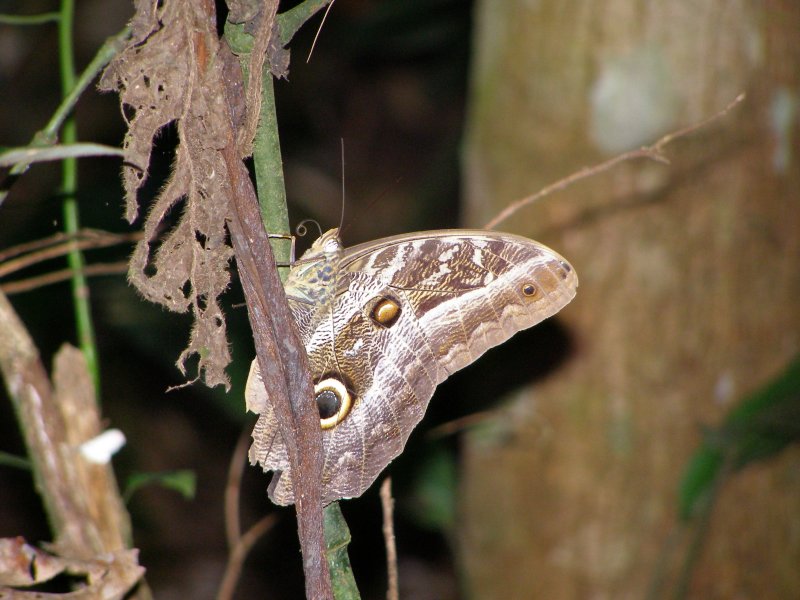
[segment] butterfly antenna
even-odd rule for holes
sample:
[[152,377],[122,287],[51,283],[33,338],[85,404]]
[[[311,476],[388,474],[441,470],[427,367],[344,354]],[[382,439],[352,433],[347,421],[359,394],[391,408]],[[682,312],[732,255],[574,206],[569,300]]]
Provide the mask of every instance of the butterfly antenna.
[[309,63],[314,49],[320,34],[323,26],[332,7],[335,1],[336,0],[331,0],[327,7],[317,31],[314,38],[307,58],[307,64]]
[[344,139],[340,137],[341,153],[341,177],[342,195],[341,210],[339,226],[340,232],[343,225],[345,209],[345,166],[344,143]]
[[304,237],[308,232],[308,228],[306,224],[313,223],[317,228],[319,232],[319,236],[322,237],[322,232],[320,224],[316,220],[312,219],[305,219],[296,226],[295,230],[296,234],[300,237]]

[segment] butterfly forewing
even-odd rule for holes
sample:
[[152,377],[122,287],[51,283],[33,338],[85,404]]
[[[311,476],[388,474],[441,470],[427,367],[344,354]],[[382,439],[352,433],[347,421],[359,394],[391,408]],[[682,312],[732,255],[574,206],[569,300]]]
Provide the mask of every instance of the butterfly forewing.
[[[574,297],[578,281],[570,265],[559,255],[539,243],[518,236],[480,231],[445,231],[395,237],[349,249],[342,260],[342,269],[365,272],[383,281],[392,289],[400,291],[414,312],[414,316],[438,359],[444,373],[437,382],[474,361],[488,349],[503,342],[520,330],[530,327],[556,313]],[[522,290],[527,284],[534,287],[534,297],[526,297]],[[406,268],[391,267],[399,258]]]
[[[420,421],[436,386],[453,373],[474,361],[488,349],[561,310],[575,295],[578,280],[570,265],[559,255],[539,243],[517,236],[481,231],[447,230],[397,236],[350,248],[336,258],[329,289],[312,295],[323,300],[308,304],[310,284],[305,279],[297,284],[303,288],[303,300],[293,299],[291,285],[286,291],[309,356],[315,383],[329,376],[342,381],[355,400],[348,416],[334,427],[322,431],[324,451],[323,488],[325,502],[360,495],[402,450],[414,426]],[[257,461],[267,470],[280,471],[270,486],[270,498],[283,505],[294,501],[285,447],[254,361],[248,386],[248,406],[261,413],[251,450],[251,461]]]

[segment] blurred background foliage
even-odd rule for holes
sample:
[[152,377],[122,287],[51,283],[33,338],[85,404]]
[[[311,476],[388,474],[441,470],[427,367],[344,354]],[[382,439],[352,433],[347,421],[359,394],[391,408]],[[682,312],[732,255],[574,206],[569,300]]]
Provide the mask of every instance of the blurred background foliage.
[[[417,229],[456,226],[458,217],[458,147],[463,120],[472,3],[460,0],[427,0],[420,2],[340,2],[335,3],[309,62],[305,63],[321,17],[315,18],[294,40],[289,80],[276,82],[277,106],[292,223],[314,217],[324,230],[338,225],[342,208],[340,139],[344,139],[346,189],[344,235],[347,244]],[[139,299],[122,274],[91,279],[91,295],[99,346],[103,412],[109,424],[124,430],[129,443],[114,460],[122,487],[131,482],[138,489],[129,500],[138,545],[156,598],[212,597],[227,557],[223,525],[223,493],[229,458],[239,437],[252,427],[253,416],[245,414],[242,393],[253,350],[241,293],[236,282],[226,299],[234,361],[229,371],[233,384],[231,394],[197,385],[165,394],[166,387],[184,382],[173,364],[187,341],[190,317],[168,313]],[[56,28],[52,23],[35,26],[0,25],[0,146],[23,146],[51,115],[59,101]],[[397,540],[412,569],[444,581],[442,598],[455,589],[455,571],[443,527],[452,524],[452,479],[413,499],[410,491],[421,477],[410,465],[428,453],[420,431],[417,455],[395,465],[395,493],[410,498],[398,504],[398,526],[410,530]],[[0,212],[0,248],[55,234],[62,229],[58,162],[36,165],[16,183]],[[254,550],[239,590],[240,598],[255,594],[294,599],[302,595],[302,572],[292,511],[284,511],[278,524]],[[59,345],[76,337],[68,282],[10,297],[48,364]],[[381,596],[386,582],[380,508],[376,488],[361,501],[343,507],[355,540],[350,552],[364,598]],[[136,231],[124,221],[117,160],[80,160],[79,197],[83,226],[117,232]],[[0,536],[24,535],[29,540],[48,540],[47,523],[27,472],[5,466],[0,469]],[[77,69],[82,69],[107,37],[119,31],[133,12],[130,2],[77,2],[75,45]],[[76,108],[79,139],[120,146],[124,129],[116,97],[88,90]],[[247,468],[243,494],[243,519],[249,523],[273,508],[266,497],[267,475]],[[159,137],[145,198],[163,185],[177,138],[168,127]],[[0,402],[0,451],[22,455],[24,449],[9,402]],[[163,486],[143,483],[182,468],[194,471],[197,489],[193,501]],[[33,14],[58,10],[56,1],[3,2],[2,14]],[[125,261],[131,246],[89,252],[88,262]],[[454,467],[451,439],[440,452],[433,475]],[[61,269],[64,262],[50,261],[1,282]],[[413,506],[437,502],[436,516]],[[193,482],[179,477],[173,487],[183,490]],[[436,478],[423,475],[423,490]],[[310,240],[299,240],[300,251]]]

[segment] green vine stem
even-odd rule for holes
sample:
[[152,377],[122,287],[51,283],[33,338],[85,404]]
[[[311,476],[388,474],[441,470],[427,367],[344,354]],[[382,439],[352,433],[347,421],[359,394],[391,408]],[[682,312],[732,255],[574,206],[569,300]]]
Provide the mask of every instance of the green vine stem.
[[[291,254],[290,228],[276,111],[273,78],[268,59],[263,66],[260,113],[253,143],[253,163],[258,198],[262,218],[266,231],[271,237],[271,243],[276,259],[282,281],[286,280]],[[244,81],[248,80],[249,58],[253,45],[253,38],[242,25],[227,22],[225,26],[225,37],[231,48],[240,58]]]
[[[273,79],[268,59],[264,65],[262,82],[260,114],[253,145],[253,157],[258,197],[263,221],[268,234],[288,236],[290,232],[286,194],[275,104]],[[347,547],[350,541],[350,533],[338,503],[333,503],[324,508],[324,528],[332,586],[336,600],[356,600],[360,597],[347,552]],[[302,24],[322,8],[329,4],[331,0],[307,0],[296,7],[277,16],[282,45],[286,45]],[[248,54],[252,46],[252,37],[244,31],[243,26],[227,22],[225,28],[225,37],[233,51],[239,55],[245,81],[247,81]],[[272,245],[284,282],[288,269],[279,265],[288,265],[291,245],[286,240],[272,237]]]
[[32,15],[20,15],[0,14],[0,24],[19,26],[28,26],[44,24],[54,22],[58,22],[60,18],[60,13],[56,12],[51,12],[47,13],[44,13]]
[[330,4],[333,0],[305,0],[305,1],[277,16],[277,20],[280,32],[282,46],[286,46],[301,26],[320,10]]
[[253,151],[254,169],[257,189],[263,222],[268,234],[287,236],[283,238],[274,237],[271,240],[282,281],[288,276],[288,266],[292,258],[288,210],[282,164],[282,157],[278,132],[273,79],[269,70],[269,64],[265,64],[262,82],[261,109],[259,123],[254,140]]
[[[67,255],[67,261],[72,274],[71,283],[78,340],[78,344],[84,356],[95,387],[96,396],[99,389],[99,375],[97,351],[89,297],[89,288],[84,272],[85,263],[82,252],[76,247],[72,247]],[[61,0],[61,17],[58,23],[59,58],[62,95],[67,98],[76,87],[77,78],[75,73],[73,44],[74,0]],[[79,209],[77,199],[77,159],[68,157],[62,164],[62,212],[64,220],[64,230],[66,234],[74,237],[80,229]],[[77,129],[74,117],[69,117],[64,123],[62,130],[62,141],[66,144],[74,144],[77,140]]]
[[[34,135],[29,144],[30,147],[39,147],[53,145],[57,140],[57,134],[71,113],[80,96],[88,87],[98,74],[125,45],[130,37],[130,28],[126,27],[118,33],[106,40],[88,65],[76,80],[73,76],[74,86],[66,92],[62,101],[46,125]],[[10,176],[15,177],[25,172],[29,164],[28,162],[19,162],[10,171]],[[21,24],[46,23],[53,19],[49,12],[46,19],[35,20],[28,23],[14,23]],[[8,189],[0,189],[0,207],[8,193]],[[3,15],[0,22],[10,22],[11,17]]]

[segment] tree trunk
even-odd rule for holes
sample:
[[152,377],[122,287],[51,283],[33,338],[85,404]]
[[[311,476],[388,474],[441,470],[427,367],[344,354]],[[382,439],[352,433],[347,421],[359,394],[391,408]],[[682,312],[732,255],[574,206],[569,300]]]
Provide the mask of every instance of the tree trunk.
[[556,373],[515,397],[510,408],[465,437],[459,548],[468,590],[474,598],[671,598],[685,580],[690,598],[800,598],[800,453],[796,447],[736,474],[723,489],[690,574],[682,574],[680,565],[691,548],[677,515],[677,489],[688,460],[701,441],[703,426],[717,425],[739,398],[773,378],[800,348],[800,156],[797,143],[800,84],[800,9],[796,2],[648,2],[641,0],[502,2],[479,1],[476,14],[476,45],[464,166],[467,226],[481,225],[507,204],[583,167],[645,144],[716,113],[742,91],[748,98],[726,116],[665,147],[671,165],[642,160],[625,163],[522,210],[497,228],[534,236],[563,254],[576,268],[581,281],[576,300],[559,317],[573,341],[571,355]]

